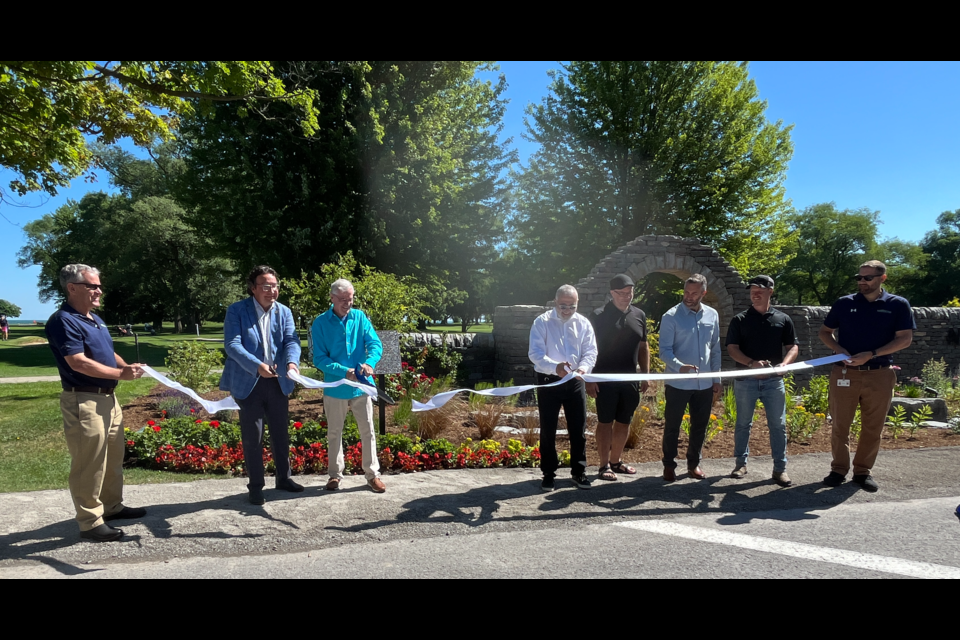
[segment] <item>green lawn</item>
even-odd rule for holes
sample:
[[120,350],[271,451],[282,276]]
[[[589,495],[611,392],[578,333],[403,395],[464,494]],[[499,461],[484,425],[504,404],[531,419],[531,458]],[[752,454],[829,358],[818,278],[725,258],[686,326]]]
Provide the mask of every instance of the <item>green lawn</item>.
[[[63,434],[59,404],[60,386],[58,382],[39,383],[0,384],[0,492],[9,492],[67,488],[70,460]],[[212,476],[154,471],[141,469],[125,470],[125,481],[129,484],[169,482],[181,482]],[[155,383],[152,379],[120,383],[118,398],[122,404],[149,391]]]
[[[58,375],[53,354],[47,344],[25,344],[35,340],[45,339],[43,327],[25,326],[11,326],[10,339],[6,342],[0,342],[0,378],[7,377],[37,376]],[[139,352],[141,361],[157,369],[165,370],[164,362],[169,348],[175,343],[186,340],[197,340],[196,334],[162,333],[156,336],[144,335],[139,336],[140,348]],[[115,351],[129,363],[138,360],[134,338],[119,338],[114,336]],[[208,323],[201,331],[201,339],[222,339],[222,323]],[[222,342],[205,342],[204,343],[209,349],[223,349]]]
[[[426,331],[432,333],[461,333],[459,324],[454,325],[443,325],[445,326],[429,325],[426,327]],[[493,323],[480,323],[482,324],[468,325],[467,333],[492,333],[493,327]]]

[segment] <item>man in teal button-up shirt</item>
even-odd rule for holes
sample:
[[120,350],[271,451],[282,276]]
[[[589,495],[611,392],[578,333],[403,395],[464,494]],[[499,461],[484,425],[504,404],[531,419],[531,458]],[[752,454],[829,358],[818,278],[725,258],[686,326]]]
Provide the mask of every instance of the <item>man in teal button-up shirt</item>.
[[[701,302],[707,290],[706,278],[700,274],[694,274],[685,281],[683,301],[665,313],[661,322],[659,338],[660,356],[664,362],[667,373],[719,372],[721,363],[719,320],[717,312]],[[714,396],[721,388],[718,378],[698,378],[670,381],[665,386],[665,416],[663,446],[664,479],[669,482],[674,481],[680,427],[688,404],[690,425],[687,465],[690,477],[702,480],[705,476],[699,465]]]
[[[353,308],[354,288],[349,281],[340,278],[331,285],[331,308],[316,318],[312,326],[313,358],[315,366],[322,371],[326,382],[334,382],[345,378],[356,381],[355,368],[359,365],[363,375],[370,376],[382,354],[382,344],[369,320],[363,312]],[[342,446],[342,432],[347,411],[352,410],[357,421],[362,442],[362,463],[368,485],[377,493],[384,493],[385,487],[380,477],[373,423],[373,411],[371,398],[355,387],[343,385],[324,390],[324,408],[328,423],[328,470],[330,479],[325,487],[329,490],[338,490],[343,477],[344,461]]]

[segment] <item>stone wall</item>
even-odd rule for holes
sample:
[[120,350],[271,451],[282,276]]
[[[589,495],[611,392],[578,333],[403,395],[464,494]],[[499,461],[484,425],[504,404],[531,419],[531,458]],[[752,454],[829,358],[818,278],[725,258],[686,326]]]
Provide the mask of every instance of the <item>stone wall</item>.
[[[463,360],[460,368],[468,384],[472,386],[479,382],[493,382],[497,379],[495,375],[495,364],[496,360],[493,335],[480,333],[447,333],[446,338],[447,346],[463,355]],[[436,333],[410,333],[403,336],[403,350],[408,353],[423,348],[428,345],[441,346],[444,341],[444,336]]]
[[[957,339],[960,335],[960,309],[939,307],[914,307],[913,311],[917,327],[911,346],[893,355],[894,365],[901,367],[897,377],[901,381],[920,375],[924,364],[930,360],[943,358],[947,362],[949,370],[953,372],[960,366],[960,346]],[[831,351],[826,348],[818,338],[818,332],[829,311],[829,307],[777,306],[777,308],[791,316],[794,322],[800,344],[799,361],[831,355]],[[805,382],[812,375],[829,375],[829,367],[820,367],[811,374],[801,374],[796,376],[798,382]]]
[[494,375],[498,381],[513,380],[515,385],[536,384],[534,368],[528,357],[530,329],[536,317],[550,309],[550,307],[531,305],[497,306],[494,316],[494,328],[492,336],[495,344],[495,361]]

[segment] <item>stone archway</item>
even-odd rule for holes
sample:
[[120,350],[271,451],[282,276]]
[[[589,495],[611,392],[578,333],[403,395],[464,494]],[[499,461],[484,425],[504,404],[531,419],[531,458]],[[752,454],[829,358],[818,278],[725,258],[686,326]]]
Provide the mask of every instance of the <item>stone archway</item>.
[[[718,312],[720,318],[721,346],[732,317],[750,305],[749,293],[741,276],[731,265],[712,248],[702,244],[697,238],[683,238],[676,236],[641,236],[605,257],[576,285],[579,295],[581,312],[586,313],[605,305],[609,298],[608,282],[615,274],[626,273],[636,282],[655,272],[671,274],[683,280],[695,273],[703,274],[707,280],[708,291],[704,301]],[[724,360],[728,359],[724,350]]]

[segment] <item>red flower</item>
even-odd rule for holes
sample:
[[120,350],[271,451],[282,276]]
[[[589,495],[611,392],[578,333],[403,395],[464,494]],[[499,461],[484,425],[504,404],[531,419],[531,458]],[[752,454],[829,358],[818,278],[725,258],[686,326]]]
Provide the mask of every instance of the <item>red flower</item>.
[[195,419],[195,424],[201,424],[202,422],[202,420],[201,419],[197,419],[196,421]]
[[219,421],[214,420],[209,423],[212,428],[218,428],[220,425]]
[[190,413],[195,413],[195,410],[191,408],[190,411]]
[[161,427],[157,426],[153,426],[152,428],[154,432],[158,432],[161,431]]
[[152,420],[148,420],[147,425],[152,427],[153,426],[155,425],[155,422]]
[[135,445],[135,443],[133,440],[130,440],[126,441],[127,446],[131,446],[131,447]]
[[294,429],[298,430],[302,428],[302,426],[303,426],[301,422],[297,421],[298,422],[294,422],[293,425]]

